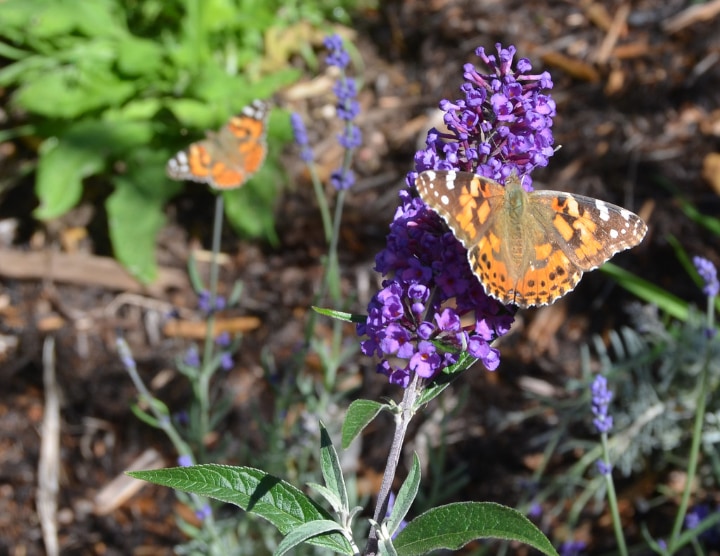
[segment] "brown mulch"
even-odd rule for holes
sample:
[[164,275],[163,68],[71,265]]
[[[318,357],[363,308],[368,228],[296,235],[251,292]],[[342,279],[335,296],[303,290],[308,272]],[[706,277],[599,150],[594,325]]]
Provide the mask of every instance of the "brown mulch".
[[[720,264],[719,240],[680,213],[676,197],[681,194],[706,214],[720,214],[720,1],[697,4],[676,1],[479,2],[470,0],[381,2],[380,10],[358,13],[352,35],[365,63],[360,120],[365,143],[356,156],[359,182],[348,196],[341,238],[342,284],[355,312],[362,312],[379,281],[372,268],[396,206],[397,192],[428,127],[440,124],[435,107],[441,98],[457,98],[464,63],[476,62],[475,47],[514,44],[536,69],[551,71],[558,114],[554,130],[559,152],[535,177],[536,184],[606,199],[640,213],[651,228],[643,244],[613,261],[685,299],[700,302],[700,294],[680,267],[666,238],[675,235],[690,254],[701,254]],[[167,554],[183,538],[174,525],[174,512],[183,512],[170,490],[147,486],[133,493],[125,483],[111,483],[143,455],[143,465],[174,465],[173,450],[160,434],[139,422],[128,409],[137,396],[116,355],[114,341],[119,330],[128,339],[143,376],[177,409],[189,398],[171,363],[204,329],[184,270],[189,253],[208,246],[209,227],[199,221],[211,213],[212,195],[192,185],[167,208],[172,221],[159,237],[160,279],[148,288],[141,287],[86,235],[77,232],[89,222],[80,206],[49,232],[31,221],[30,183],[18,172],[28,154],[10,144],[0,145],[0,162],[7,176],[18,171],[16,183],[0,199],[0,224],[18,222],[16,234],[0,236],[0,378],[5,386],[0,405],[0,554],[44,554],[37,504],[40,444],[47,425],[50,392],[43,377],[43,347],[47,337],[55,338],[59,431],[58,535],[62,554]],[[487,427],[497,413],[524,409],[526,377],[537,379],[543,388],[561,389],[565,378],[578,376],[580,344],[626,321],[622,309],[630,298],[600,273],[591,273],[571,295],[551,307],[521,313],[514,328],[501,345],[503,361],[497,373],[472,372],[459,388],[469,388],[473,402],[458,418],[449,457],[467,461],[473,479],[466,499],[514,503],[536,454],[526,446],[539,424],[518,424],[498,434]],[[226,379],[235,405],[222,434],[240,437],[252,416],[249,400],[272,399],[262,369],[264,353],[272,354],[280,372],[290,367],[320,276],[324,242],[308,178],[290,147],[286,157],[291,184],[277,205],[278,246],[242,240],[227,232],[223,242],[222,284],[240,279],[246,284],[240,307],[222,314],[223,326],[244,333],[243,347]],[[282,103],[305,116],[324,177],[340,163],[331,120],[331,79],[308,72],[304,80],[280,94]],[[372,494],[389,444],[385,429],[372,427],[360,463],[361,486]],[[363,377],[363,387],[353,397],[399,396],[374,374],[374,362],[357,356],[343,370],[341,380]],[[580,527],[592,549],[608,548],[609,525],[603,520]],[[172,308],[180,309],[180,325],[168,325],[161,317]],[[626,498],[624,508],[631,519],[633,499]],[[645,485],[643,495],[651,494],[658,484]]]

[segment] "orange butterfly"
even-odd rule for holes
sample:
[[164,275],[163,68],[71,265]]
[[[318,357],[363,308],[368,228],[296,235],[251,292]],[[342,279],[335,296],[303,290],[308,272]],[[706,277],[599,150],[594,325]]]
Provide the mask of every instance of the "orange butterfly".
[[514,304],[522,308],[550,304],[575,288],[583,273],[599,267],[617,253],[640,244],[646,233],[647,226],[640,217],[624,208],[592,198],[563,192],[545,190],[525,191],[518,176],[514,174],[507,178],[505,186],[482,176],[460,171],[426,171],[417,176],[416,187],[422,200],[445,220],[457,238],[467,250],[471,268],[482,284],[487,294],[506,304]]
[[261,166],[266,154],[266,135],[267,117],[269,110],[266,101],[256,100],[243,109],[239,115],[233,117],[217,132],[208,132],[206,139],[192,144],[185,150],[178,152],[167,164],[166,170],[169,177],[178,180],[190,180],[209,184],[212,188],[223,189],[231,189],[241,187]]

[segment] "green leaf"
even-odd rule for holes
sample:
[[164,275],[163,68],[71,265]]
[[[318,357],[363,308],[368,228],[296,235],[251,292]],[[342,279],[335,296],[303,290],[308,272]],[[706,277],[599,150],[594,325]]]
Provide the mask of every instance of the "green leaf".
[[399,533],[394,542],[397,553],[401,556],[412,556],[426,554],[431,551],[441,549],[458,550],[474,539],[489,538],[523,542],[547,555],[558,556],[557,552],[550,542],[536,526],[518,511],[498,504],[486,502],[468,502],[451,504],[432,509],[415,518]]
[[347,449],[353,441],[362,431],[377,415],[382,409],[390,407],[385,404],[370,400],[361,400],[354,400],[348,408],[342,430],[342,448]]
[[60,141],[51,138],[45,141],[40,151],[36,180],[35,191],[40,203],[33,213],[35,217],[42,220],[47,220],[61,216],[76,205],[82,194],[82,180],[87,177],[98,173],[104,168],[105,160],[103,153],[63,137]]
[[314,537],[333,531],[342,532],[342,527],[335,522],[327,520],[318,520],[301,525],[290,532],[278,546],[274,553],[275,556],[281,556],[290,550]]
[[131,410],[136,417],[141,421],[150,426],[154,428],[160,428],[160,424],[158,420],[153,416],[148,413],[142,409],[136,404],[131,404]]
[[241,188],[223,193],[225,200],[225,213],[232,228],[239,234],[246,237],[264,237],[273,242],[277,241],[274,225],[274,208],[281,180],[276,177],[272,177],[274,172],[266,164],[246,185]]
[[720,236],[720,219],[707,215],[701,213],[693,204],[689,202],[680,195],[674,197],[680,202],[682,211],[694,222],[710,231],[716,235]]
[[320,424],[321,440],[320,461],[321,465],[321,469],[325,483],[329,490],[339,498],[341,506],[340,510],[343,515],[349,513],[349,505],[347,492],[338,455],[332,443],[332,441],[322,421]]
[[311,308],[320,315],[327,316],[334,319],[355,324],[367,322],[367,315],[349,313],[320,307],[312,306]]
[[386,526],[390,536],[394,535],[403,520],[407,514],[417,494],[420,482],[421,474],[419,459],[416,453],[414,453],[412,465],[407,477],[397,494],[394,505]]
[[339,497],[332,491],[328,488],[322,485],[312,482],[308,482],[307,486],[312,489],[319,493],[331,506],[336,513],[339,513],[342,509],[342,503]]
[[686,322],[688,315],[688,303],[670,293],[666,290],[627,271],[611,263],[606,263],[600,268],[603,272],[609,275],[614,279],[624,288],[638,297],[646,301],[655,305],[672,316]]
[[62,66],[35,76],[32,80],[26,80],[13,97],[13,102],[30,112],[47,117],[68,119],[77,118],[90,111],[110,106],[116,106],[129,99],[136,90],[133,82],[120,80],[112,71],[110,67],[99,65],[90,69],[80,69],[69,66]]
[[[277,527],[282,535],[286,535],[306,523],[323,520],[332,521],[329,514],[301,491],[288,483],[263,471],[247,467],[233,467],[214,464],[208,464],[188,467],[128,472],[130,476],[157,484],[208,497],[232,504],[267,520]],[[343,554],[353,554],[350,544],[341,534],[336,533],[312,538],[307,541],[311,544],[330,549]]]
[[436,376],[430,384],[426,388],[422,390],[418,398],[415,403],[415,411],[442,393],[452,382],[458,378],[463,371],[467,370],[479,360],[466,352],[462,352],[459,356],[457,363],[445,369],[442,374]]
[[155,242],[157,234],[164,224],[163,202],[148,196],[136,183],[133,175],[118,176],[113,179],[116,189],[106,201],[110,234],[115,256],[124,267],[143,283],[150,283],[157,276],[157,266],[155,258]]
[[161,73],[163,62],[163,50],[160,44],[154,41],[128,35],[122,39],[118,44],[117,60],[118,68],[122,73],[131,76],[148,76]]
[[103,115],[103,121],[142,121],[149,122],[164,105],[159,99],[153,98],[143,98],[141,99],[133,99],[118,108],[106,110]]
[[171,112],[182,126],[193,129],[214,129],[219,126],[221,121],[227,118],[228,114],[224,111],[219,109],[215,106],[210,106],[204,101],[186,98],[171,99],[166,104],[167,109]]

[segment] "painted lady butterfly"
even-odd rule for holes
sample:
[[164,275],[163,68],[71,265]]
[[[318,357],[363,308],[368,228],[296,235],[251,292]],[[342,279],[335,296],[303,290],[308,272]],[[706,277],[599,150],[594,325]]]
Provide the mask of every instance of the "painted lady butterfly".
[[422,200],[445,220],[457,238],[468,251],[468,259],[472,269],[488,294],[505,304],[514,304],[522,308],[550,304],[574,289],[584,273],[600,266],[617,253],[635,246],[641,242],[648,228],[640,217],[626,209],[593,198],[548,190],[525,191],[517,174],[508,177],[504,186],[490,179],[470,173],[455,171],[426,171],[417,176],[416,187]]
[[208,132],[206,139],[192,144],[185,150],[178,152],[167,164],[166,170],[169,177],[178,180],[190,180],[209,184],[211,187],[223,190],[237,188],[243,185],[261,166],[267,150],[265,138],[268,106],[264,101],[256,100],[243,109],[239,115],[233,117],[217,132]]

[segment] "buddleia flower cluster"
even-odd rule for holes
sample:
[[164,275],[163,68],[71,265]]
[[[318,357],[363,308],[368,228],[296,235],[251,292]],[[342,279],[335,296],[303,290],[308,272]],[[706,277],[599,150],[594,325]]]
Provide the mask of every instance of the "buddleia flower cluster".
[[552,119],[555,114],[555,102],[543,91],[553,86],[548,73],[534,74],[528,59],[520,59],[514,64],[515,47],[503,48],[496,44],[497,55],[487,55],[481,47],[475,52],[492,73],[482,74],[471,63],[464,66],[463,98],[454,101],[444,100],[440,103],[447,131],[433,129],[428,132],[425,148],[415,154],[415,170],[406,176],[407,188],[400,192],[400,204],[391,223],[386,247],[377,255],[375,269],[386,277],[379,292],[370,300],[367,321],[357,326],[363,353],[382,358],[377,368],[393,383],[406,388],[415,374],[424,379],[430,379],[457,362],[462,353],[468,353],[482,362],[489,371],[499,367],[500,353],[490,343],[507,333],[513,321],[514,309],[486,295],[468,263],[467,252],[441,219],[418,198],[414,186],[418,172],[430,169],[471,171],[501,182],[513,172],[525,176],[524,185],[530,186],[529,171],[538,166],[545,166],[553,152]]

